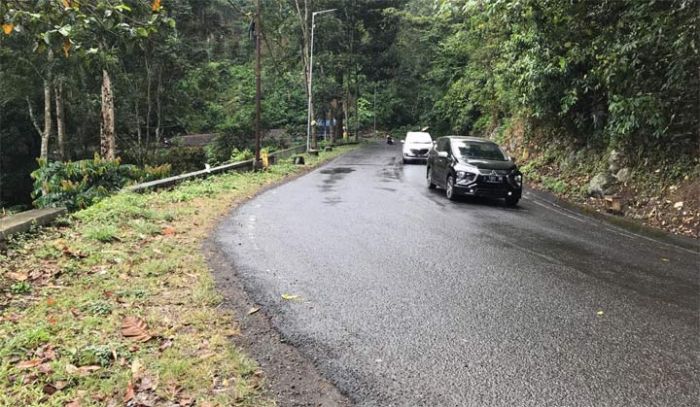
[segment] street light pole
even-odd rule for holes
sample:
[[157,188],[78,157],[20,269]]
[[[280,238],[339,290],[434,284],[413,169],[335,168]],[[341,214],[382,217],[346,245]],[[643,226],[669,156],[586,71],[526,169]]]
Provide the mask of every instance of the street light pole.
[[256,94],[255,103],[256,107],[255,122],[255,159],[254,168],[256,169],[260,167],[261,159],[260,155],[261,143],[261,37],[262,33],[261,18],[261,11],[260,0],[256,0],[255,33],[255,54],[256,58],[255,67],[255,76]]
[[377,112],[376,105],[376,100],[377,86],[375,82],[374,87],[373,107],[374,132],[374,135],[376,138],[377,134],[377,125],[376,110]]
[[315,19],[316,15],[318,15],[335,11],[337,9],[329,9],[312,13],[311,38],[310,36],[310,51],[309,72],[308,91],[307,124],[307,143],[306,147],[307,153],[310,149],[311,135],[312,107],[312,88],[313,66],[314,33],[315,23]]

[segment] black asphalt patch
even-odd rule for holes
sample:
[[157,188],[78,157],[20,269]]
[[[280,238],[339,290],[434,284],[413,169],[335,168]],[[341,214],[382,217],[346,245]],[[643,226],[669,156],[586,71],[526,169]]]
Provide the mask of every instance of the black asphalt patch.
[[[499,201],[468,199],[453,203],[445,199],[443,190],[430,191],[425,184],[425,165],[401,165],[400,147],[375,144],[352,152],[324,168],[267,192],[243,206],[221,225],[214,238],[252,302],[264,308],[272,327],[358,406],[695,406],[700,398],[698,244],[692,250],[627,231],[556,205],[529,190],[517,208],[509,208]],[[284,300],[282,294],[294,296],[294,301]]]

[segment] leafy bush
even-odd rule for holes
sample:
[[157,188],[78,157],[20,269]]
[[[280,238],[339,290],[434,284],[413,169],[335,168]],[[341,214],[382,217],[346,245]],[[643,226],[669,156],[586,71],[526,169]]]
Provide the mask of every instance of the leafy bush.
[[172,164],[168,163],[164,164],[155,166],[146,165],[143,170],[143,174],[142,181],[149,181],[156,180],[168,177],[172,172]]
[[251,150],[247,149],[242,150],[242,151],[235,147],[231,153],[231,155],[230,160],[233,162],[237,162],[249,160],[253,158],[254,158],[254,154]]
[[39,168],[31,174],[34,180],[34,190],[32,195],[36,207],[46,207],[65,206],[71,211],[87,207],[130,183],[158,178],[169,173],[171,169],[166,165],[141,169],[133,165],[122,165],[119,159],[113,160],[104,160],[95,155],[95,159],[70,162],[47,162],[39,159]]
[[245,126],[240,126],[240,128],[233,129],[228,132],[217,135],[211,143],[206,148],[206,160],[209,165],[217,165],[230,160],[235,149],[243,149],[251,146],[252,139],[250,136],[252,130]]
[[[207,160],[207,154],[205,149],[201,147],[190,147],[178,146],[165,149],[161,149],[157,151],[153,160],[153,164],[157,166],[170,165],[171,169],[169,174],[178,174],[195,171],[203,169]],[[157,177],[153,179],[164,178],[162,177]]]

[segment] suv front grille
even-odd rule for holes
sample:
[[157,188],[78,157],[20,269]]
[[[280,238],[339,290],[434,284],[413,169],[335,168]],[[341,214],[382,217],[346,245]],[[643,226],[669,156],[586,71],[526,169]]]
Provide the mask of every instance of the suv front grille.
[[484,169],[479,169],[479,173],[482,175],[497,175],[504,176],[509,174],[511,170],[504,170]]

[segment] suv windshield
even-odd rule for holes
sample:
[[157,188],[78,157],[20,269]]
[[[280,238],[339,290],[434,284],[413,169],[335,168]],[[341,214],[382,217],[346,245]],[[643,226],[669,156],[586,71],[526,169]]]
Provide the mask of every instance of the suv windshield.
[[488,142],[479,142],[464,140],[452,140],[453,151],[466,159],[480,159],[500,161],[508,161],[500,148],[496,144]]

